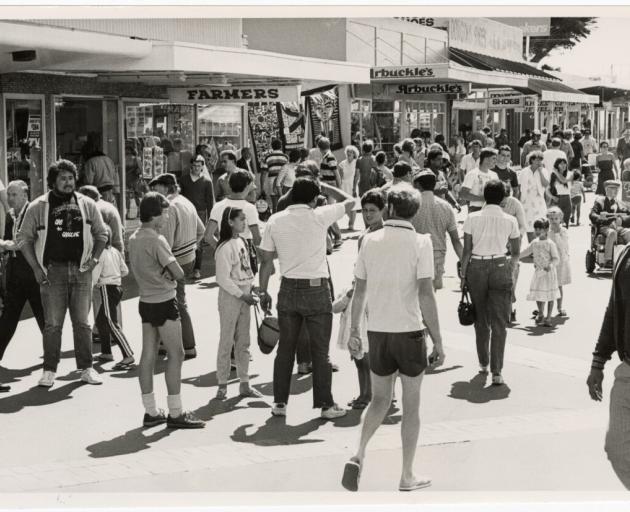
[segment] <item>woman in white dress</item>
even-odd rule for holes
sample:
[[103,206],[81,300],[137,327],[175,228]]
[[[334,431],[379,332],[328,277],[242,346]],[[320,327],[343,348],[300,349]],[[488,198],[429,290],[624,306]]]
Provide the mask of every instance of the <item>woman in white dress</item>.
[[[354,146],[350,145],[345,148],[346,159],[339,164],[339,171],[341,179],[341,187],[343,191],[352,196],[355,197],[356,193],[354,189],[354,184],[357,160],[359,156],[359,150]],[[349,213],[349,219],[348,228],[350,231],[354,231],[354,224],[356,217],[356,212]]]
[[545,191],[549,185],[549,176],[543,165],[543,153],[539,151],[532,151],[527,157],[529,165],[520,172],[519,177],[521,192],[521,202],[523,206],[527,223],[527,231],[528,241],[530,242],[535,238],[534,231],[534,222],[538,219],[546,217],[547,209],[545,198]]

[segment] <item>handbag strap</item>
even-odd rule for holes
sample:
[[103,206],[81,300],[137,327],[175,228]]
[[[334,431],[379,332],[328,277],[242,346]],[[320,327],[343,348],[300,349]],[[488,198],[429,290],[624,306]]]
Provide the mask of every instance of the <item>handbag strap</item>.
[[256,324],[257,330],[260,330],[261,324],[259,320],[258,309],[259,311],[259,306],[260,305],[256,304],[253,309],[254,309],[255,322]]
[[467,285],[464,285],[462,289],[462,293],[461,302],[465,302],[470,303],[471,301],[469,295],[469,290]]

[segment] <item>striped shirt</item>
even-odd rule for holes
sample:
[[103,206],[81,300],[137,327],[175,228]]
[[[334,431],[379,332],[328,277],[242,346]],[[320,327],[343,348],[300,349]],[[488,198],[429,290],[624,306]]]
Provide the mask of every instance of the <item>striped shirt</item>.
[[265,162],[268,172],[269,177],[277,177],[281,170],[284,165],[288,163],[288,157],[281,151],[273,151],[266,157]]
[[197,247],[197,241],[204,235],[205,227],[198,215],[195,207],[190,201],[180,194],[176,194],[168,196],[169,203],[168,214],[168,219],[160,231],[165,238],[179,264],[184,265],[194,261]]
[[345,207],[343,203],[339,203],[332,205],[324,206],[313,209],[307,205],[301,204],[292,205],[282,212],[272,215],[268,222],[261,242],[260,249],[269,252],[277,252],[282,277],[294,279],[307,279],[328,278],[329,274],[326,259],[326,235],[329,227],[345,215]]
[[331,182],[336,180],[336,175],[335,171],[337,170],[338,164],[336,159],[332,151],[328,151],[327,153],[323,155],[320,165],[320,172],[322,180]]

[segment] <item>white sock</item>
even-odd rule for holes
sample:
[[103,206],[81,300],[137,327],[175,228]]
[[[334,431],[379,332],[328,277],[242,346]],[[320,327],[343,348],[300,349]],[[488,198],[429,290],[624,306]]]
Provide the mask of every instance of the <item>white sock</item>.
[[180,394],[176,395],[167,395],[167,403],[169,411],[169,415],[173,418],[181,416],[182,412],[182,406],[181,395]]
[[148,414],[151,416],[156,416],[158,413],[156,405],[155,397],[153,392],[145,394],[142,394],[142,402],[146,412]]

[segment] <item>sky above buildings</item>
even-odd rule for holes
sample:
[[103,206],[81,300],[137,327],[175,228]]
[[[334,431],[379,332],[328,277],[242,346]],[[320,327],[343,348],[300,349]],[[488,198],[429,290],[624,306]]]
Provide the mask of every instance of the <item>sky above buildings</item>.
[[556,50],[542,62],[555,67],[560,67],[563,73],[590,77],[595,76],[610,77],[612,65],[612,73],[617,75],[618,82],[630,83],[630,60],[627,49],[628,33],[630,25],[630,18],[598,18],[597,25],[593,28],[589,37],[579,43],[572,49],[560,49]]

